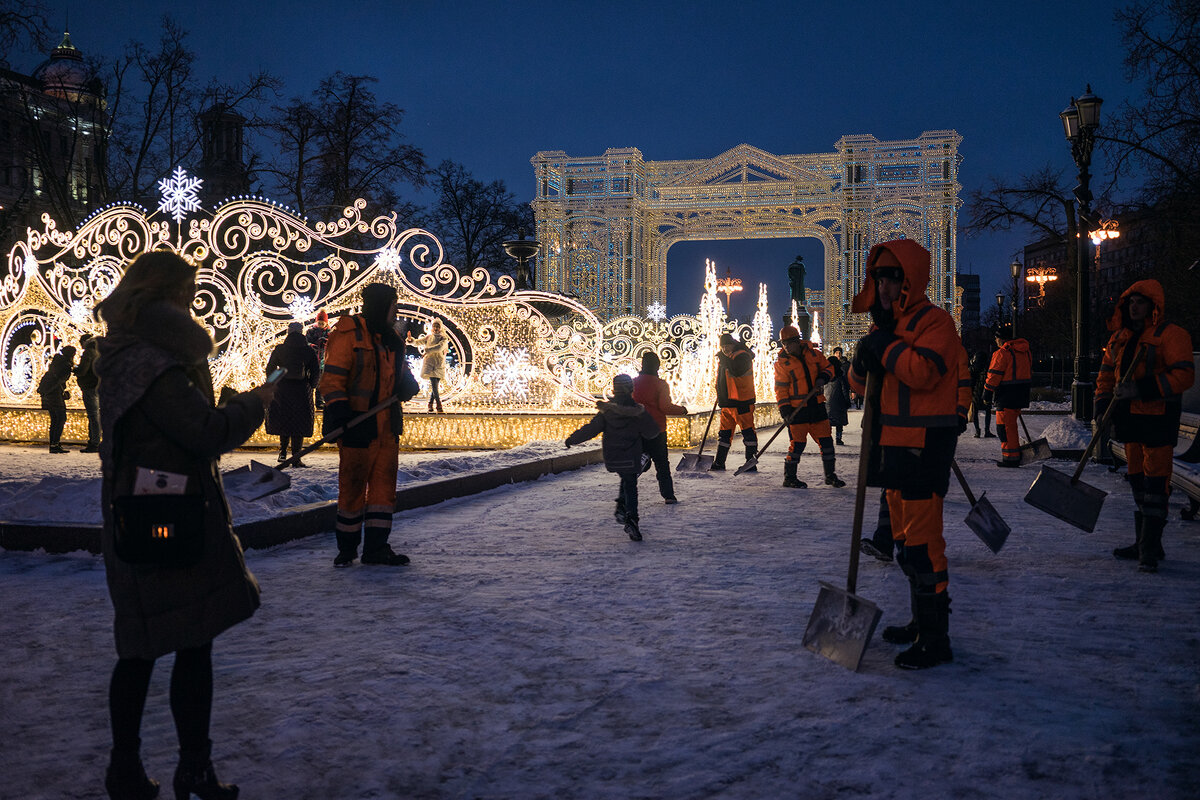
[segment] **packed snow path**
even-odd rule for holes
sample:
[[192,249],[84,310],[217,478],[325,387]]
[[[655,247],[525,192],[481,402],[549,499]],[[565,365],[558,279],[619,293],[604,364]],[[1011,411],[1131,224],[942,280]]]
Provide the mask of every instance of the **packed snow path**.
[[[263,587],[263,607],[255,617],[218,638],[215,647],[214,755],[220,777],[239,783],[246,798],[773,798],[922,797],[1027,798],[1194,797],[1200,781],[1200,525],[1180,521],[1174,497],[1160,573],[1148,576],[1109,552],[1131,540],[1132,500],[1121,476],[1090,465],[1082,479],[1110,492],[1096,533],[1086,535],[1020,501],[1038,469],[996,470],[997,439],[961,438],[958,458],[976,492],[986,494],[1014,531],[1002,553],[994,555],[961,523],[968,505],[956,485],[946,501],[954,663],[918,673],[893,669],[894,648],[875,636],[856,675],[799,645],[821,581],[845,583],[859,431],[847,429],[837,471],[852,484],[839,491],[820,485],[820,458],[810,444],[799,469],[810,490],[782,489],[782,440],[753,473],[677,479],[678,506],[662,505],[651,472],[640,481],[644,543],[632,543],[611,518],[616,479],[596,466],[399,515],[391,541],[414,559],[410,567],[332,569],[332,533],[246,555]],[[106,692],[113,659],[111,609],[98,556],[0,552],[3,657],[0,661],[0,798],[100,798],[109,744]],[[176,764],[176,741],[166,699],[170,657],[156,669],[142,733],[147,771],[166,784]],[[907,583],[897,567],[863,556],[857,591],[884,609],[883,626],[908,620]],[[873,527],[878,491],[869,491],[866,517]]]

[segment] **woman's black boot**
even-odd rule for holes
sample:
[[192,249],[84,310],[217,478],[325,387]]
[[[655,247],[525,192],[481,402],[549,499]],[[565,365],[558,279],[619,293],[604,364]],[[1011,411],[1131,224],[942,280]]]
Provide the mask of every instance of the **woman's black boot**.
[[147,777],[143,764],[137,751],[125,754],[113,749],[105,778],[105,787],[110,800],[151,800],[159,795],[159,783]]
[[235,785],[218,782],[211,760],[211,741],[206,746],[196,751],[180,751],[180,761],[174,776],[173,784],[176,800],[188,800],[193,795],[203,800],[236,800],[240,789]]

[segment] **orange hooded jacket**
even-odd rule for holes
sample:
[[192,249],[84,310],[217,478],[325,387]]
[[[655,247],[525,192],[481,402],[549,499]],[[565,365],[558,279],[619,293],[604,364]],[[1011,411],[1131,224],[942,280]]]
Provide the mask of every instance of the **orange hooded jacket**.
[[[904,275],[901,294],[893,306],[896,339],[886,346],[881,359],[885,369],[880,402],[882,428],[879,443],[886,446],[924,447],[926,428],[958,426],[961,359],[963,348],[951,315],[930,302],[925,293],[929,282],[930,256],[927,250],[913,240],[895,240],[874,245],[869,255],[862,288],[853,298],[852,312],[867,313],[876,301],[875,264],[883,250],[889,251],[901,265]],[[864,394],[866,376],[852,366],[848,374],[851,387],[856,393]]]
[[[393,393],[396,376],[396,354],[384,347],[379,336],[368,331],[365,320],[359,315],[347,315],[340,317],[327,339],[325,364],[319,386],[326,405],[348,399],[350,409],[356,414],[367,410]],[[394,405],[376,415],[378,435],[396,431],[392,421],[393,414],[399,421],[400,406]]]
[[[1105,347],[1096,385],[1096,401],[1111,401],[1118,374],[1127,367],[1126,358],[1132,359],[1136,353],[1129,353],[1130,348],[1144,347],[1143,355],[1138,361],[1130,378],[1138,387],[1138,397],[1131,402],[1129,412],[1134,415],[1162,415],[1166,413],[1168,401],[1178,404],[1180,396],[1194,383],[1194,367],[1191,338],[1186,330],[1165,320],[1165,294],[1158,280],[1148,279],[1136,282],[1123,292],[1107,326],[1113,333]],[[1124,326],[1123,312],[1127,299],[1131,294],[1139,294],[1152,301],[1153,309],[1140,333]]]

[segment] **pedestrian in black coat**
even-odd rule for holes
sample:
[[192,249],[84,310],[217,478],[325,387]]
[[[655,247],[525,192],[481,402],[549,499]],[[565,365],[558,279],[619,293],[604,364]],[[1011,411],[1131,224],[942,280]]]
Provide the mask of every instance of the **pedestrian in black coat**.
[[848,424],[848,410],[851,404],[849,385],[846,378],[846,372],[849,366],[848,362],[844,358],[842,348],[836,347],[830,357],[829,361],[834,370],[834,377],[825,388],[826,402],[830,423],[834,430],[837,445],[845,445],[842,438],[843,428]]
[[[315,415],[313,393],[319,380],[320,366],[315,350],[307,342],[300,323],[290,323],[285,340],[275,347],[268,361],[266,370],[268,375],[277,367],[286,367],[287,373],[279,383],[274,399],[266,411],[266,430],[268,434],[278,436],[280,440],[279,462],[286,461],[289,441],[293,457],[300,453],[304,438],[312,435]],[[304,463],[297,461],[295,467],[306,467]]]
[[94,363],[97,356],[97,340],[90,334],[85,334],[79,339],[82,349],[79,362],[73,371],[80,391],[88,423],[88,443],[80,452],[87,453],[98,453],[99,449],[101,429],[99,411],[98,386],[99,380],[94,369]]
[[614,515],[632,541],[642,541],[639,525],[637,479],[651,463],[645,452],[646,440],[652,440],[659,435],[658,425],[646,410],[632,399],[633,379],[627,375],[619,374],[613,380],[613,399],[597,402],[598,413],[566,439],[565,443],[568,448],[602,434],[602,449],[607,470],[620,475],[620,490]]
[[61,446],[61,438],[65,425],[67,415],[65,402],[69,395],[66,384],[72,373],[76,349],[71,346],[66,346],[52,358],[37,388],[41,398],[41,407],[49,413],[50,420],[49,429],[49,453],[59,454],[71,452]]
[[969,368],[972,384],[972,407],[971,414],[975,432],[975,438],[980,438],[981,434],[978,414],[982,411],[984,415],[984,438],[996,438],[991,429],[992,408],[990,403],[984,400],[985,385],[990,361],[990,354],[984,351],[977,351],[970,359]]
[[[110,797],[155,798],[160,787],[146,775],[140,757],[140,724],[157,657],[174,653],[170,686],[170,708],[179,742],[179,760],[172,786],[175,797],[236,798],[238,787],[218,782],[211,759],[210,729],[213,689],[212,641],[218,634],[251,616],[260,604],[259,584],[246,567],[221,482],[218,459],[248,439],[258,427],[276,386],[260,386],[216,406],[208,360],[215,347],[207,332],[190,314],[197,268],[171,251],[152,251],[130,262],[121,280],[96,311],[108,327],[96,360],[103,431],[101,446],[103,524],[101,538],[118,659],[108,691],[113,744],[105,784]],[[162,478],[173,473],[184,487],[177,503],[200,501],[202,548],[198,562],[182,565],[127,562],[117,552],[115,501],[135,498],[135,486],[152,471]]]

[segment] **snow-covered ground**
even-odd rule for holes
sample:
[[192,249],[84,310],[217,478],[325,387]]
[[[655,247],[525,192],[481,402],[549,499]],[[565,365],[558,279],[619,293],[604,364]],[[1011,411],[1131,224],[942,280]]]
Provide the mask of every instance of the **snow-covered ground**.
[[[894,647],[874,638],[856,675],[799,645],[821,581],[845,581],[854,491],[820,486],[820,461],[811,444],[799,468],[811,490],[781,489],[782,438],[752,475],[702,475],[677,480],[678,506],[662,505],[651,474],[641,479],[643,543],[632,543],[610,518],[617,481],[599,465],[397,515],[392,542],[414,560],[409,567],[332,569],[332,533],[246,554],[263,588],[263,609],[216,641],[215,758],[220,776],[240,783],[245,798],[1070,798],[1195,798],[1200,777],[1200,525],[1180,521],[1174,498],[1160,573],[1147,576],[1109,552],[1131,540],[1132,502],[1120,475],[1090,464],[1082,479],[1109,492],[1096,533],[1083,533],[1021,502],[1038,469],[997,470],[998,441],[962,437],[958,459],[977,493],[983,491],[1014,530],[1005,548],[995,556],[961,523],[968,505],[956,486],[946,502],[954,663],[918,673],[893,669]],[[0,798],[100,798],[109,738],[105,696],[113,655],[103,566],[95,555],[1,552]],[[169,782],[177,748],[166,697],[170,658],[157,669],[142,730],[149,774]],[[907,621],[907,585],[898,568],[864,557],[857,591],[884,609],[883,625]],[[848,427],[838,473],[854,483],[859,435]],[[66,514],[87,501],[59,487],[49,503]],[[0,469],[5,481],[37,483],[36,470],[11,471],[7,448]],[[58,481],[83,460],[78,454],[53,461]],[[866,511],[873,522],[878,492],[871,489]],[[1053,417],[1032,417],[1035,437]]]

